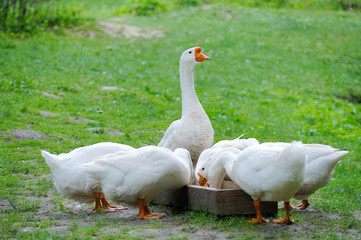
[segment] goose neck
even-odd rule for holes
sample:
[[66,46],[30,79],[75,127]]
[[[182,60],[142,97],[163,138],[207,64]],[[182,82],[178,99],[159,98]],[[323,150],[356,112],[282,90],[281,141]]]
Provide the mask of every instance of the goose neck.
[[189,114],[194,111],[195,108],[201,108],[203,109],[196,94],[194,86],[194,81],[193,72],[194,66],[186,66],[182,63],[180,66],[180,81],[182,96],[182,116],[188,115]]
[[216,159],[212,165],[211,166],[209,176],[210,183],[211,187],[220,188],[223,180],[227,173],[231,172],[232,166],[237,154],[232,153],[227,151],[222,151],[216,154]]

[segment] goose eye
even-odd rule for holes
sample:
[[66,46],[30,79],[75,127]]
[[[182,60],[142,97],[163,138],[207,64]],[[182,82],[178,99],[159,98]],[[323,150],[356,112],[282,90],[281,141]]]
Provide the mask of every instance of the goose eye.
[[202,170],[206,169],[204,168],[200,169]]
[[192,54],[192,51],[189,51],[189,54]]

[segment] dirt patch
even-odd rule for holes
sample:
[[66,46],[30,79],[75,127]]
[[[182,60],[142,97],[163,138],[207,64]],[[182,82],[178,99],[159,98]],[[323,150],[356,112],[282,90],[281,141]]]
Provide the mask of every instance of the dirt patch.
[[361,210],[358,210],[354,211],[353,216],[354,214],[354,216],[357,220],[361,221]]
[[78,123],[85,123],[90,122],[95,123],[99,122],[94,120],[83,118],[79,118],[70,116],[69,118],[68,116],[69,121],[75,122]]
[[12,207],[10,203],[7,199],[1,199],[0,202],[0,209],[4,210],[5,209],[11,208]]
[[103,134],[105,133],[105,129],[102,127],[92,127],[85,129],[96,134]]
[[57,114],[47,111],[38,110],[39,113],[44,117],[49,117],[54,116]]
[[106,128],[100,127],[89,127],[91,128],[87,128],[87,130],[96,134],[104,134],[106,133],[111,136],[121,136],[125,134],[125,133],[122,132],[117,130],[107,130]]
[[0,135],[7,135],[9,134],[14,136],[19,139],[37,139],[46,138],[47,136],[47,135],[41,132],[39,132],[31,130],[15,130],[13,131],[4,131],[0,132]]
[[[20,232],[30,232],[41,231],[65,236],[69,238],[76,236],[86,238],[86,233],[92,230],[91,238],[100,239],[110,238],[109,235],[113,235],[120,239],[172,239],[257,239],[308,239],[312,238],[321,239],[333,238],[352,239],[359,239],[361,232],[359,219],[334,213],[328,213],[312,208],[301,211],[293,210],[291,215],[296,223],[288,225],[270,223],[257,225],[251,224],[245,222],[250,216],[241,217],[239,216],[219,217],[203,212],[182,211],[157,205],[150,205],[151,211],[167,213],[164,218],[157,220],[142,220],[137,217],[138,209],[132,206],[127,206],[128,210],[111,213],[98,213],[92,212],[94,204],[81,204],[61,197],[53,186],[45,196],[40,197],[25,193],[18,197],[27,199],[32,202],[40,201],[39,209],[21,213],[29,216],[29,222],[12,222],[12,224],[22,226],[15,231]],[[2,199],[0,203],[0,214],[14,212],[13,207],[8,200]],[[38,178],[44,178],[51,179],[51,174],[39,176],[30,176],[31,180]]]
[[92,39],[96,37],[96,32],[91,30],[86,30],[88,31],[82,31],[70,32],[74,35],[72,36],[83,37]]
[[[103,238],[110,234],[116,234],[122,238],[161,239],[179,238],[192,239],[245,239],[258,238],[271,239],[288,238],[307,239],[317,235],[322,238],[327,238],[330,233],[340,238],[353,239],[357,239],[360,233],[359,229],[355,228],[344,229],[342,215],[331,213],[326,213],[312,208],[301,211],[293,211],[292,215],[295,219],[297,223],[290,225],[279,225],[271,223],[258,225],[246,224],[235,227],[234,223],[238,221],[244,223],[249,217],[244,218],[235,216],[233,217],[219,217],[201,218],[204,222],[200,222],[194,216],[191,211],[181,211],[156,205],[150,206],[152,212],[164,212],[168,215],[159,220],[142,220],[137,217],[138,209],[130,205],[128,210],[121,211],[114,213],[96,213],[92,212],[93,204],[81,204],[65,199],[61,199],[54,187],[48,191],[46,196],[40,197],[28,196],[26,198],[32,201],[41,200],[40,206],[37,210],[27,213],[34,216],[37,221],[51,224],[42,228],[42,230],[53,234],[68,235],[74,233],[74,225],[78,229],[96,228],[102,223],[100,229],[94,232],[93,238]],[[26,226],[18,231],[29,232],[40,230],[39,228]],[[7,200],[1,200],[0,203],[1,208],[12,208]],[[212,219],[207,221],[203,219]]]
[[57,99],[60,99],[62,97],[60,96],[46,92],[40,91],[39,92],[45,96]]
[[128,38],[133,37],[151,38],[156,37],[163,37],[164,35],[162,31],[156,30],[144,30],[138,27],[134,26],[118,24],[119,23],[103,22],[99,22],[98,24],[101,28],[104,33],[111,36],[115,38],[118,37],[123,37],[123,36]]
[[112,130],[108,131],[108,134],[111,136],[121,136],[125,134],[126,133],[116,130]]
[[125,18],[123,17],[112,17],[114,18],[109,18],[110,22],[111,21],[121,22],[125,20]]
[[125,89],[120,87],[114,86],[103,86],[102,85],[101,90],[108,91],[118,90],[125,91]]
[[203,10],[208,10],[214,7],[213,6],[212,4],[204,4],[201,6]]

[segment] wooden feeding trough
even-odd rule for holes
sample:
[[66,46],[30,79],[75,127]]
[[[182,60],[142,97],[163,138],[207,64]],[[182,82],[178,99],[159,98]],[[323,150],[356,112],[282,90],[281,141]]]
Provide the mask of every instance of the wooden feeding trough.
[[[199,210],[204,210],[217,215],[255,215],[256,213],[252,198],[234,183],[230,181],[223,181],[222,185],[220,189],[202,187],[195,185],[188,185],[176,190],[169,190],[156,197],[153,202],[182,209]],[[261,202],[262,215],[273,216],[277,214],[278,208],[278,202]]]

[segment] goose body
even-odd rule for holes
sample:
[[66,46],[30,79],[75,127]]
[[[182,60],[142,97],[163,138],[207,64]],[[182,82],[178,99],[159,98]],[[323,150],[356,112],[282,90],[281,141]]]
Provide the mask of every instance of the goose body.
[[167,148],[174,151],[177,148],[186,148],[190,153],[194,166],[201,152],[213,145],[214,131],[208,116],[202,106],[196,94],[194,87],[193,68],[199,63],[210,58],[201,53],[201,48],[196,47],[186,50],[182,55],[180,61],[180,81],[182,96],[182,115],[180,119],[173,122],[166,131],[158,146]]
[[[83,203],[90,203],[96,201],[96,193],[101,193],[101,187],[99,182],[89,177],[89,176],[80,166],[85,163],[91,162],[95,158],[103,155],[120,151],[127,151],[135,149],[127,145],[108,142],[103,142],[75,149],[68,153],[63,153],[58,155],[52,154],[46,151],[42,150],[41,153],[51,170],[55,186],[60,194],[70,199]],[[98,194],[99,197],[105,201],[104,195]],[[100,206],[98,205],[94,210],[100,211]]]
[[156,196],[168,189],[176,189],[190,183],[193,175],[193,168],[189,152],[185,149],[178,148],[173,152],[170,150],[162,147],[146,146],[135,150],[127,152],[120,152],[103,156],[81,166],[90,176],[101,183],[102,189],[106,196],[116,202],[122,202],[133,205],[139,205],[139,218],[157,218],[163,215],[150,214],[147,204]]
[[[310,204],[308,201],[308,197],[318,190],[320,188],[324,187],[328,183],[332,176],[336,166],[337,162],[349,151],[340,151],[340,150],[327,145],[319,144],[303,144],[304,150],[307,157],[304,180],[301,188],[297,191],[293,197],[298,200],[302,200],[302,204],[297,206],[292,206],[298,209],[303,209],[307,208]],[[291,144],[280,142],[276,142],[274,143],[262,143],[261,145],[282,149],[289,146]]]
[[261,145],[253,145],[246,148],[238,154],[233,152],[233,149],[225,148],[211,156],[209,160],[202,163],[198,169],[201,169],[195,174],[200,176],[200,183],[206,178],[210,187],[220,188],[221,183],[226,174],[238,185],[254,199],[257,212],[257,219],[251,220],[259,223],[265,220],[261,217],[259,201],[284,201],[288,202],[291,197],[295,194],[302,185],[304,179],[304,175],[306,156],[302,144],[297,143],[293,143],[283,149],[278,149],[274,147]]
[[257,139],[253,138],[244,139],[236,138],[237,139],[229,140],[222,140],[218,142],[212,146],[213,149],[217,149],[229,147],[236,148],[240,150],[242,150],[250,146],[259,144],[259,142]]

